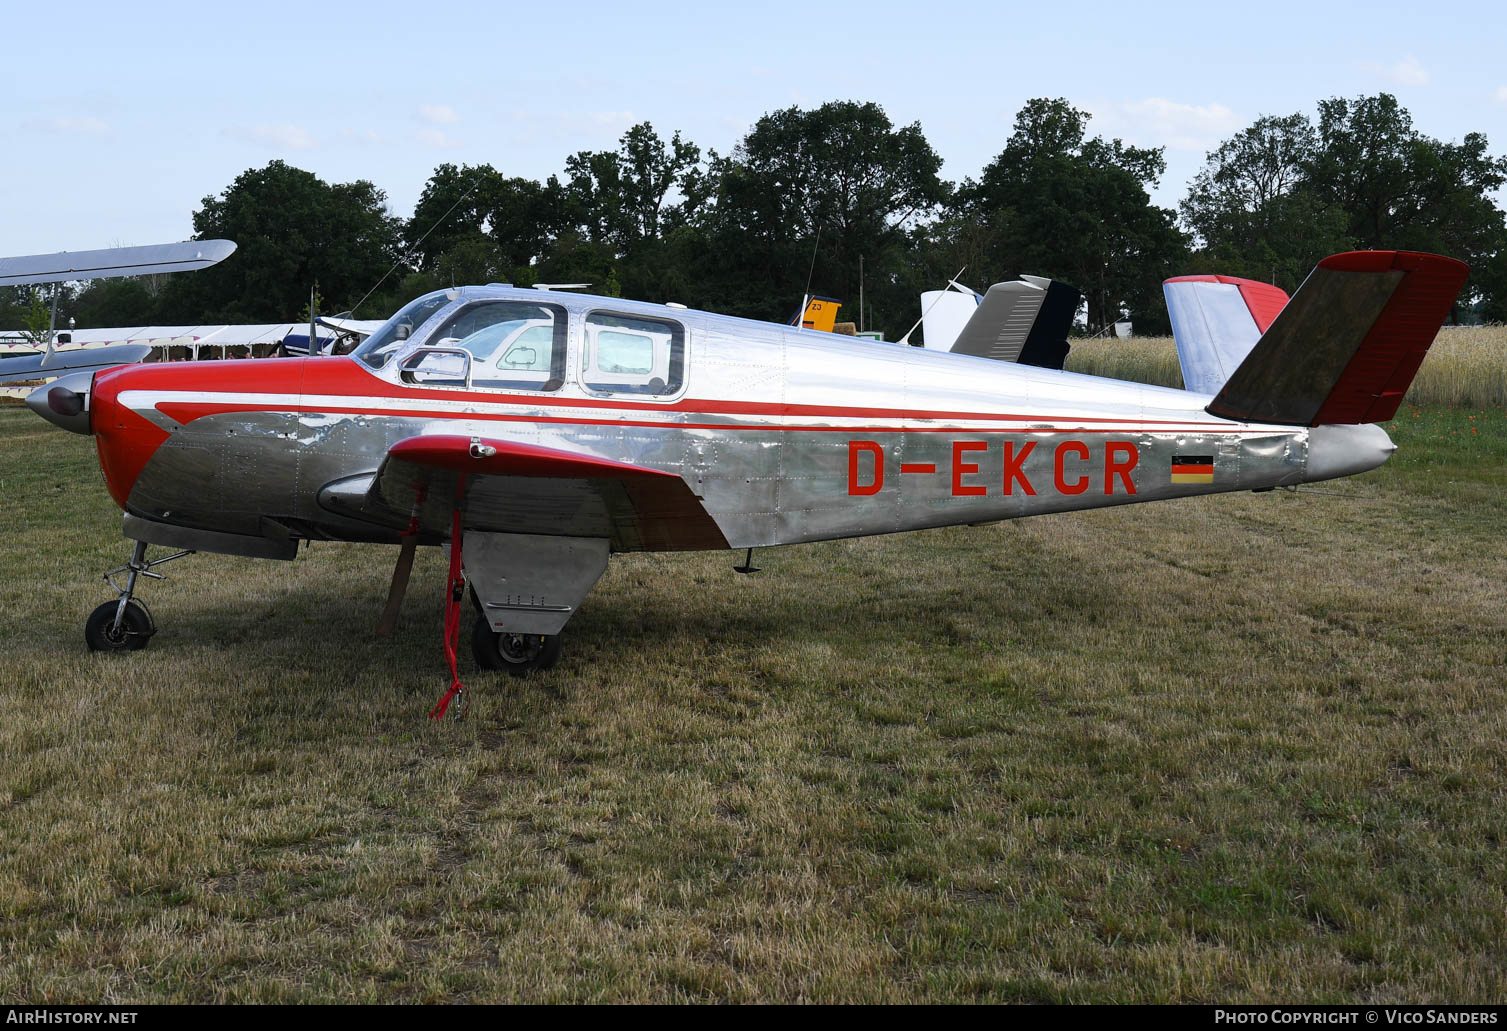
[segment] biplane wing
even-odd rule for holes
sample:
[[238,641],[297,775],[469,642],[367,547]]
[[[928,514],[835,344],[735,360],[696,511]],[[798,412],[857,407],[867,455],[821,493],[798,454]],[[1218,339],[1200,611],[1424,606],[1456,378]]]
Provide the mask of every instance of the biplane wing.
[[[79,281],[204,269],[223,260],[236,250],[235,242],[219,239],[33,255],[0,257],[0,286],[16,286]],[[136,345],[55,351],[50,333],[46,353],[0,359],[0,384],[47,378],[63,373],[139,362],[149,354],[152,348]]]

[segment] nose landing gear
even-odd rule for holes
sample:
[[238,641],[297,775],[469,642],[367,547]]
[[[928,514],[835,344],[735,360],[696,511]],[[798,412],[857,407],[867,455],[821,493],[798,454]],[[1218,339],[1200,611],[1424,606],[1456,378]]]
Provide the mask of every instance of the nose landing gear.
[[[106,573],[104,579],[118,594],[117,600],[101,604],[89,616],[85,625],[85,642],[90,651],[132,651],[144,648],[156,630],[155,623],[145,605],[133,596],[140,576],[161,580],[165,575],[152,571],[155,567],[195,553],[188,549],[150,562],[146,558],[146,542],[136,540],[129,563]],[[114,582],[113,576],[128,572],[126,586],[122,588]]]

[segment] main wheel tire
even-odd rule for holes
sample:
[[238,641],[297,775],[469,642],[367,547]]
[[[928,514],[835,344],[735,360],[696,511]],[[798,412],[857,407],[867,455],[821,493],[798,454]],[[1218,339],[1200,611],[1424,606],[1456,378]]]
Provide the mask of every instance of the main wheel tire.
[[133,599],[127,603],[118,630],[114,626],[119,601],[112,601],[101,604],[88,617],[85,627],[85,642],[90,651],[111,651],[116,652],[137,650],[145,648],[156,629],[145,608]]
[[478,616],[472,635],[473,655],[478,665],[484,669],[506,671],[515,676],[525,676],[537,671],[550,669],[557,662],[561,652],[561,641],[559,635],[537,635],[494,632],[486,616]]

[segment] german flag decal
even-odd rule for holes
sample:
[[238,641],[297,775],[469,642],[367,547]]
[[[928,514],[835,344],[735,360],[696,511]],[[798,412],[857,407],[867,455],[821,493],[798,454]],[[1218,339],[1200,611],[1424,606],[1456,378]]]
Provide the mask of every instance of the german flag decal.
[[1213,456],[1207,455],[1191,456],[1173,455],[1171,467],[1171,484],[1212,484],[1214,471]]

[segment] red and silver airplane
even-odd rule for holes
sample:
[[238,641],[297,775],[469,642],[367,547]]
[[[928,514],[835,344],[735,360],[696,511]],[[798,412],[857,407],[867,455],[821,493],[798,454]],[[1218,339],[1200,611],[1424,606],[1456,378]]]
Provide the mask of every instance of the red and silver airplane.
[[438,291],[408,304],[349,356],[127,366],[69,376],[36,390],[27,403],[52,423],[94,437],[105,478],[134,546],[126,586],[87,620],[91,649],[143,648],[156,627],[134,595],[138,577],[169,558],[147,561],[147,545],[293,560],[300,540],[341,540],[406,545],[451,545],[446,647],[454,691],[454,647],[467,583],[478,611],[472,645],[479,666],[519,673],[550,667],[560,655],[560,633],[617,551],[750,549],[1240,490],[1261,491],[1363,472],[1384,463],[1395,447],[1376,422],[1390,419],[1468,274],[1463,263],[1431,254],[1353,251],[1325,259],[1284,307],[1249,283],[1205,277],[1168,283],[1189,390],[1168,389],[919,348],[898,347],[657,304],[493,286]]

